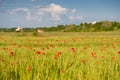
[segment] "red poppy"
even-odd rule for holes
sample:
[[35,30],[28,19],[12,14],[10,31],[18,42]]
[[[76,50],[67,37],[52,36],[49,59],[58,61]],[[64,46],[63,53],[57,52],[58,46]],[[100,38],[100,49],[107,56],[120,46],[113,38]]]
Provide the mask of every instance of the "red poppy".
[[61,52],[56,53],[59,55],[60,55],[63,53]]
[[7,48],[2,48],[6,51],[9,49]]
[[41,54],[41,52],[39,51],[37,51],[37,54]]
[[45,48],[42,48],[42,50],[45,50]]
[[52,44],[50,44],[50,47],[54,48],[54,45]]
[[4,62],[5,61],[1,58],[0,57],[0,61]]
[[96,58],[96,52],[92,52],[91,55],[92,57]]
[[10,55],[13,56],[14,56],[14,52],[10,52]]
[[120,51],[118,51],[118,54],[120,54]]
[[11,66],[15,65],[11,62],[9,62],[7,63]]
[[75,50],[75,48],[71,48],[71,50]]
[[32,67],[29,67],[28,70],[31,71],[32,69]]
[[72,52],[75,52],[77,50],[75,48],[71,48]]
[[43,55],[46,55],[45,52],[42,52]]
[[83,59],[82,62],[85,63],[87,61]]
[[64,73],[65,73],[65,72],[64,68],[61,72]]

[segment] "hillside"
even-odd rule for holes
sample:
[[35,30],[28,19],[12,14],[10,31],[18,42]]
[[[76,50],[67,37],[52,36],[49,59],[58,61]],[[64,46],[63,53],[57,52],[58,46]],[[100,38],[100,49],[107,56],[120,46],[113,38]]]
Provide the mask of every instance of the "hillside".
[[[51,31],[56,32],[93,32],[108,31],[120,31],[120,22],[106,21],[99,21],[101,22],[91,23],[80,23],[79,25],[73,24],[64,25],[60,25],[48,27],[43,27],[29,28],[23,28],[23,32],[30,32],[37,31],[37,29],[41,29],[45,31],[46,32],[53,32]],[[0,28],[0,32],[15,32],[15,29],[17,28]]]

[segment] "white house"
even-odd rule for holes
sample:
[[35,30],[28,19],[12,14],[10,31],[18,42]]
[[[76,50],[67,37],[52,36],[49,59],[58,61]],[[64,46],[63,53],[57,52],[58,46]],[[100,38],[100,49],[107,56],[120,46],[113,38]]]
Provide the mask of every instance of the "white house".
[[96,21],[93,21],[92,24],[96,24]]
[[15,30],[17,32],[19,32],[23,30],[23,27],[22,29],[19,25]]
[[45,31],[41,29],[38,29],[37,32],[39,33],[43,33]]

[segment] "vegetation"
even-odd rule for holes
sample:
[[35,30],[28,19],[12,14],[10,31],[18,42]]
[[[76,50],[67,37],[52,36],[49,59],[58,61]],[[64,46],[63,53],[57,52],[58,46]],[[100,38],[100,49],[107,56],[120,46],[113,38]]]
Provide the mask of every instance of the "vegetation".
[[[46,33],[42,33],[43,37],[26,36],[25,35],[20,37],[15,34],[12,36],[7,36],[9,34],[5,33],[3,33],[7,35],[5,37],[4,35],[0,36],[0,80],[119,80],[120,74],[120,40],[119,35],[110,35],[115,33],[86,33],[81,33],[83,34],[77,33],[63,33],[63,34],[59,32],[60,35],[48,32],[50,33],[46,35]],[[19,35],[23,33],[18,33]],[[54,35],[54,36],[51,35],[55,34]]]
[[[54,32],[52,31],[57,32],[92,32],[107,31],[120,31],[120,22],[105,21],[100,21],[102,22],[96,22],[95,24],[89,23],[81,23],[78,25],[74,24],[64,25],[60,25],[53,27],[44,27],[30,28],[24,28],[23,32],[30,32],[37,31],[37,29],[41,28],[43,30],[47,32]],[[0,28],[0,32],[15,32],[15,28]]]
[[59,25],[55,27],[39,27],[46,32],[38,34],[37,29],[40,29],[38,28],[24,28],[22,32],[15,32],[15,28],[0,28],[0,80],[119,80],[120,72],[120,23],[118,22],[102,21],[94,24],[90,23],[82,23],[79,25],[72,24],[66,25]]

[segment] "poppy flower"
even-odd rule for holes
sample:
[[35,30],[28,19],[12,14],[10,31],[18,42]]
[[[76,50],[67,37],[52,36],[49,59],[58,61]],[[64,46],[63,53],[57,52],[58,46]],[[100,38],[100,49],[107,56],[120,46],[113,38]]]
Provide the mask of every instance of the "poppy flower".
[[75,48],[71,48],[72,52],[75,52],[77,50]]
[[120,51],[118,51],[118,54],[120,54]]
[[42,48],[42,50],[45,50],[45,48]]
[[32,67],[29,67],[28,70],[31,71],[32,69]]
[[71,48],[71,50],[75,50],[75,48]]
[[14,52],[10,52],[10,55],[13,56],[14,56]]
[[61,52],[56,53],[59,55],[60,55],[63,53]]
[[41,54],[41,52],[39,51],[37,51],[37,54]]
[[83,59],[82,62],[85,63],[87,61]]
[[64,68],[61,72],[64,73],[65,73],[65,72]]
[[96,58],[96,52],[92,52],[91,55],[92,57]]
[[45,52],[42,52],[43,55],[46,55]]
[[1,58],[0,57],[0,61],[4,62],[5,61]]

